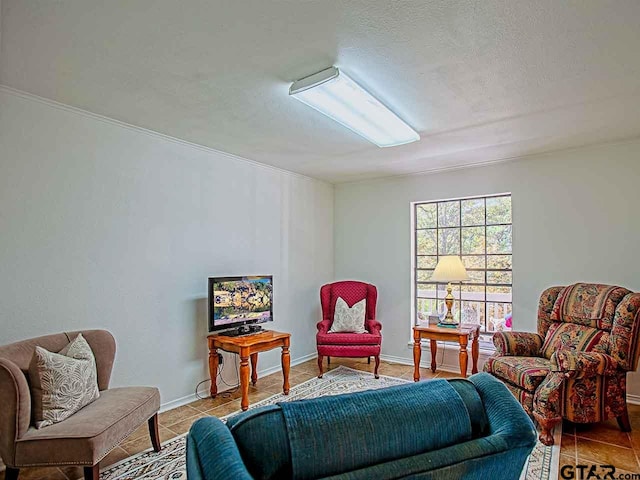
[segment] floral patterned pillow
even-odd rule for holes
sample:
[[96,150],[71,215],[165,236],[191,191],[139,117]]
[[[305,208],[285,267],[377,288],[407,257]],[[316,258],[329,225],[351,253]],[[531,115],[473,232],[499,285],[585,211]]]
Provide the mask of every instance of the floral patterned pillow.
[[334,314],[334,319],[331,327],[328,333],[368,333],[364,327],[365,318],[366,298],[356,303],[350,308],[343,298],[339,297],[337,298]]
[[33,407],[34,423],[38,429],[60,422],[98,398],[99,394],[95,358],[90,346],[80,333],[76,338],[58,353],[50,352],[43,348],[36,346],[29,370]]

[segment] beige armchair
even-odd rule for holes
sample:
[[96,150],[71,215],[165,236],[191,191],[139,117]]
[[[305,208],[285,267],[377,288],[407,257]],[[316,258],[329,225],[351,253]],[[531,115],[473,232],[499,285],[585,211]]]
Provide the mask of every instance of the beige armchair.
[[[18,342],[0,347],[0,456],[6,465],[5,480],[17,480],[21,467],[56,466],[72,465],[84,467],[85,480],[97,480],[99,476],[99,462],[114,448],[142,424],[148,422],[152,444],[155,451],[160,451],[157,414],[160,404],[160,396],[157,388],[145,387],[108,388],[116,350],[114,337],[103,329],[50,335]],[[81,332],[92,349],[95,356],[100,394],[99,398],[60,423],[39,429],[32,425],[31,400],[28,371],[35,347],[40,346],[50,351],[57,352],[63,348]]]

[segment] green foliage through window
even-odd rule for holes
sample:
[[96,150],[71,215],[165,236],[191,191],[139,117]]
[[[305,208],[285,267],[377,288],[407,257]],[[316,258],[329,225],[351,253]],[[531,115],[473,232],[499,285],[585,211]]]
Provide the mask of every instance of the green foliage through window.
[[445,311],[444,298],[446,294],[446,285],[432,282],[431,278],[439,257],[445,255],[460,255],[469,275],[469,280],[454,285],[454,316],[463,323],[479,323],[485,332],[510,329],[505,325],[505,317],[512,312],[512,211],[510,194],[433,202],[418,203],[414,205],[415,234],[415,299],[416,323],[428,323],[429,316],[442,316]]

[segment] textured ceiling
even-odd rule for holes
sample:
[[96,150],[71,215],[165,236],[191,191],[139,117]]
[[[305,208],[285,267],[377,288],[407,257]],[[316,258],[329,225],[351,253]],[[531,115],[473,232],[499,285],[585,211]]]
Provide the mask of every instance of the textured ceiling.
[[[1,0],[0,83],[8,86],[243,157],[334,182],[416,172],[508,158],[533,153],[640,136],[640,0],[480,0],[476,1],[272,0]],[[332,65],[337,65],[383,101],[421,134],[421,142],[382,150],[286,95],[290,82]]]

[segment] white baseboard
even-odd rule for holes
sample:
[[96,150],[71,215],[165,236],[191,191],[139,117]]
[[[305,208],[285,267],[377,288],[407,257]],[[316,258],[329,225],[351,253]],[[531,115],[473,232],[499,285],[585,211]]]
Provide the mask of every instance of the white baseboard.
[[[457,361],[458,357],[457,353],[458,349],[454,346],[439,347],[445,351],[444,358],[448,361],[443,361],[437,365],[437,370],[453,373],[459,373],[460,369]],[[199,398],[194,393],[162,404],[160,408],[160,413],[169,410],[194,402]],[[413,361],[412,357],[403,357],[391,355],[381,354],[379,359],[389,362],[405,365],[413,366]],[[291,367],[308,361],[317,357],[317,352],[312,353],[299,357],[291,361]],[[430,349],[424,346],[420,366],[423,368],[430,368]],[[259,377],[266,376],[280,371],[281,367],[277,365],[258,372]],[[478,368],[480,372],[485,361],[492,353],[481,350],[479,355]],[[636,405],[640,405],[640,395],[627,394],[627,403]],[[233,387],[227,387],[224,389],[219,390],[221,393]]]
[[[317,358],[317,351],[312,353],[308,354],[291,361],[291,366],[295,366],[308,361],[312,359]],[[259,376],[264,376],[272,374],[281,371],[281,365],[276,365],[276,366],[266,369],[263,371],[258,370]]]
[[[438,348],[436,358],[437,370],[455,373],[460,373],[459,358],[459,345],[451,343],[438,342]],[[409,353],[407,357],[402,357],[386,355],[381,355],[381,359],[392,362],[408,365],[413,365],[413,355]],[[431,354],[429,346],[423,343],[420,366],[423,368],[430,368],[431,362]],[[480,349],[478,360],[478,370],[482,371],[485,360],[495,352],[491,350]],[[471,353],[469,348],[468,371],[470,375],[472,364]],[[407,350],[412,352],[413,348],[413,340],[407,344]]]
[[198,399],[194,393],[168,402],[166,402],[161,404],[159,412],[160,413],[194,402]]
[[[380,357],[381,360],[397,364],[413,366],[413,360],[409,358],[402,357],[391,355],[381,354]],[[421,367],[427,368],[427,365],[421,361]]]
[[[195,393],[161,404],[160,409],[161,413],[193,402],[199,399]],[[313,353],[291,360],[291,367],[300,364],[317,357],[317,353],[313,351]],[[263,370],[258,369],[258,376],[262,377],[281,371],[281,365],[277,365]],[[235,387],[224,386],[226,388],[220,388],[218,393],[221,393]]]
[[[412,359],[408,358],[381,354],[379,359],[394,363],[413,366],[414,364]],[[458,363],[449,363],[441,362],[437,364],[437,371],[444,371],[452,373],[460,373],[460,368]],[[420,364],[420,368],[430,368],[430,354],[426,360],[427,355],[424,354],[424,348]],[[478,367],[479,371],[482,371],[482,365],[484,361],[481,353],[478,363]],[[471,359],[468,366],[468,374],[470,374],[471,368]]]

